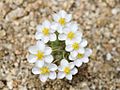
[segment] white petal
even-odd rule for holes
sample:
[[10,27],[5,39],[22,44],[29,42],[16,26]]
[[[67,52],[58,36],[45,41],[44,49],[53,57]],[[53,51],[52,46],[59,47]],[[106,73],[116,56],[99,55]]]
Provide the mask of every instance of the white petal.
[[65,48],[66,51],[71,52],[73,50],[72,45],[67,45]]
[[32,73],[35,74],[40,74],[39,68],[35,67],[33,68],[32,69]]
[[53,56],[51,55],[49,55],[44,58],[45,62],[50,63],[53,61]]
[[76,31],[76,35],[79,39],[80,38],[82,37],[82,33],[80,31]]
[[42,39],[43,35],[41,32],[36,32],[35,35],[35,37],[37,40]]
[[38,67],[42,67],[44,65],[44,61],[42,60],[38,60],[35,62],[35,66]]
[[73,51],[70,53],[72,57],[76,57],[78,53],[77,51]]
[[37,41],[36,46],[37,44],[37,46],[40,51],[44,51],[45,47],[45,43],[41,41]]
[[92,54],[92,50],[88,48],[86,48],[85,53],[86,58],[87,57],[91,55]]
[[37,46],[30,46],[28,49],[29,52],[33,54],[36,54],[38,50]]
[[71,31],[70,27],[65,27],[67,28],[63,28],[63,33],[67,34]]
[[45,28],[49,28],[50,26],[50,22],[47,20],[46,19],[43,23],[43,25]]
[[65,77],[65,73],[63,72],[58,72],[58,74],[57,78],[62,79]]
[[39,25],[36,27],[37,31],[41,32],[42,28],[41,25]]
[[58,39],[62,41],[62,40],[66,40],[66,35],[64,34],[59,34],[58,37]]
[[72,69],[73,69],[75,65],[73,64],[75,63],[71,62],[69,64],[69,68]]
[[43,82],[44,82],[48,79],[48,75],[41,75],[43,74],[39,75],[40,80]]
[[48,36],[44,36],[42,39],[44,43],[47,43],[49,41],[49,37]]
[[80,60],[75,60],[74,63],[77,67],[80,67],[82,65],[82,61]]
[[52,29],[51,28],[50,33],[55,33],[56,29]]
[[49,55],[53,52],[52,51],[51,47],[46,46],[45,49],[44,53],[45,55]]
[[61,17],[57,15],[58,14],[53,14],[53,17],[54,21],[58,22],[59,19]]
[[35,55],[29,54],[31,55],[28,55],[27,59],[29,63],[33,63],[36,62],[37,58]]
[[73,40],[67,39],[66,38],[65,44],[68,45],[73,43]]
[[71,71],[71,74],[74,75],[77,73],[78,73],[78,69],[77,68],[73,68]]
[[63,66],[68,66],[69,63],[68,62],[66,59],[62,59],[60,63],[62,67]]
[[70,53],[69,58],[69,59],[73,61],[77,58],[75,57],[73,57]]
[[56,72],[50,72],[49,77],[50,79],[54,80],[56,77]]
[[85,57],[81,59],[82,61],[82,62],[86,63],[90,62],[89,61],[88,57]]
[[68,14],[67,16],[66,14],[66,22],[69,22],[72,18],[72,14]]
[[62,10],[58,12],[58,16],[59,14],[62,18],[66,18],[65,17],[67,13],[63,10]]
[[81,37],[77,36],[76,37],[74,40],[75,42],[80,43],[82,39]]
[[61,25],[59,23],[57,27],[57,32],[59,33],[63,33],[63,29]]
[[77,33],[76,31],[78,30],[78,24],[76,22],[72,22],[74,23],[71,23],[71,31]]
[[66,78],[69,80],[72,80],[72,76],[73,75],[69,74],[67,76],[66,74]]
[[81,47],[83,47],[87,46],[87,42],[84,38],[80,44]]
[[52,33],[54,34],[50,34],[50,41],[55,41],[57,39],[56,34]]
[[58,70],[60,71],[64,71],[64,66],[58,66]]
[[50,32],[53,33],[57,30],[58,24],[59,23],[53,22],[52,21],[51,28]]
[[49,66],[50,71],[54,71],[57,70],[57,65],[56,64],[52,64],[52,62]]
[[81,48],[77,51],[82,54],[85,53],[85,49],[83,48]]

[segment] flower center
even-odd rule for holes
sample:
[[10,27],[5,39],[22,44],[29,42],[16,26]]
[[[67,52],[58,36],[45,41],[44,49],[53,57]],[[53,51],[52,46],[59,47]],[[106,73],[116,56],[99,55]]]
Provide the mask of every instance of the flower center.
[[64,73],[69,74],[70,72],[70,68],[69,67],[65,67],[64,72]]
[[72,32],[69,32],[67,36],[68,38],[72,40],[75,36],[76,35]]
[[44,66],[45,67],[40,68],[40,73],[43,74],[48,74],[50,71],[48,67]]
[[79,48],[79,44],[75,42],[72,46],[74,50],[78,50]]
[[49,34],[49,29],[48,28],[44,28],[42,31],[42,32],[45,36]]
[[79,53],[78,52],[77,58],[80,59],[84,57],[84,55]]
[[62,25],[65,25],[65,18],[60,18],[58,22]]
[[34,54],[37,56],[37,60],[41,60],[44,56],[44,53],[40,51],[38,51],[37,54]]

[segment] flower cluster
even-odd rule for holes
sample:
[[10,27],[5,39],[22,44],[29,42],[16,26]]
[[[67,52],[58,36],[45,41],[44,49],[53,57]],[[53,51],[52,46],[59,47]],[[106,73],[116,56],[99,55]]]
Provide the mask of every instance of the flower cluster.
[[[84,38],[83,40],[82,34],[79,29],[77,22],[71,21],[72,17],[72,15],[71,14],[67,14],[64,10],[62,10],[57,13],[53,14],[53,21],[51,22],[47,20],[42,23],[42,24],[37,26],[37,31],[35,35],[37,42],[34,46],[30,46],[29,49],[30,54],[27,56],[27,60],[31,63],[34,63],[34,68],[33,66],[32,73],[35,74],[39,74],[39,77],[42,82],[45,82],[48,78],[53,80],[57,78],[60,79],[67,78],[65,79],[72,80],[72,75],[75,75],[78,71],[77,67],[79,67],[84,63],[90,62],[89,61],[89,56],[91,55],[92,51],[91,49],[87,48],[86,49],[87,43],[87,42]],[[55,42],[58,38],[58,41],[64,41],[65,43],[65,48],[66,53],[69,53],[68,58],[66,58],[64,56],[62,60],[59,60],[60,65],[57,64],[53,61],[55,60],[52,54],[52,49],[53,48],[49,47],[49,42]]]

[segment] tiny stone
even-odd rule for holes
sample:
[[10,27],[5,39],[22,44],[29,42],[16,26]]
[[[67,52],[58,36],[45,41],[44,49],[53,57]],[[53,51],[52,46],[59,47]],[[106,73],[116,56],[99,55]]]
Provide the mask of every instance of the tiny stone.
[[82,86],[82,89],[80,90],[90,90],[86,82],[83,82],[81,86]]
[[102,49],[101,48],[101,46],[99,45],[95,48],[98,50]]
[[69,90],[74,90],[76,89],[72,87],[71,86]]
[[0,82],[0,88],[3,88],[4,86],[4,84],[1,80]]
[[107,53],[106,58],[108,61],[111,60],[112,56],[110,53]]
[[23,16],[25,15],[25,12],[23,8],[18,8],[14,10],[7,14],[8,15],[4,18],[8,21],[10,21]]
[[12,49],[12,44],[4,44],[4,47],[10,50]]
[[19,86],[19,90],[27,90],[26,86]]
[[113,39],[112,39],[108,42],[110,43],[114,43],[117,42]]
[[23,3],[23,0],[14,0],[14,3],[17,5],[19,5]]
[[120,13],[120,8],[113,8],[111,12],[112,12],[113,15],[116,15],[119,11]]
[[116,67],[118,68],[115,70],[120,71],[120,67]]
[[116,3],[115,4],[115,0],[106,0],[107,3],[112,7],[114,7]]
[[4,90],[9,90],[9,89],[5,87],[6,88],[1,89]]
[[1,38],[6,35],[6,32],[3,30],[1,30],[0,33],[0,38]]
[[7,84],[8,88],[11,89],[13,88],[13,81],[11,80],[12,81],[8,81]]
[[17,55],[22,53],[18,50],[15,50],[15,54],[17,54]]

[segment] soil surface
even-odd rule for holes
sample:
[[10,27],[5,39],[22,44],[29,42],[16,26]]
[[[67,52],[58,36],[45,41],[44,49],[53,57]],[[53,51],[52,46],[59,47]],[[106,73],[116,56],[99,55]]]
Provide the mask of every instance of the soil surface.
[[[0,0],[0,90],[120,90],[120,0]],[[46,83],[42,83],[39,79],[37,75],[33,75],[31,71],[33,64],[28,63],[26,59],[26,55],[28,54],[28,47],[32,45],[36,42],[34,35],[36,31],[36,26],[42,22],[47,19],[51,20],[53,13],[63,9],[69,13],[73,14],[73,20],[78,22],[82,30],[84,38],[88,40],[88,47],[92,49],[93,51],[91,58],[89,63],[82,65],[79,69],[79,73],[74,76],[72,82],[65,79],[61,80],[47,81]]]

